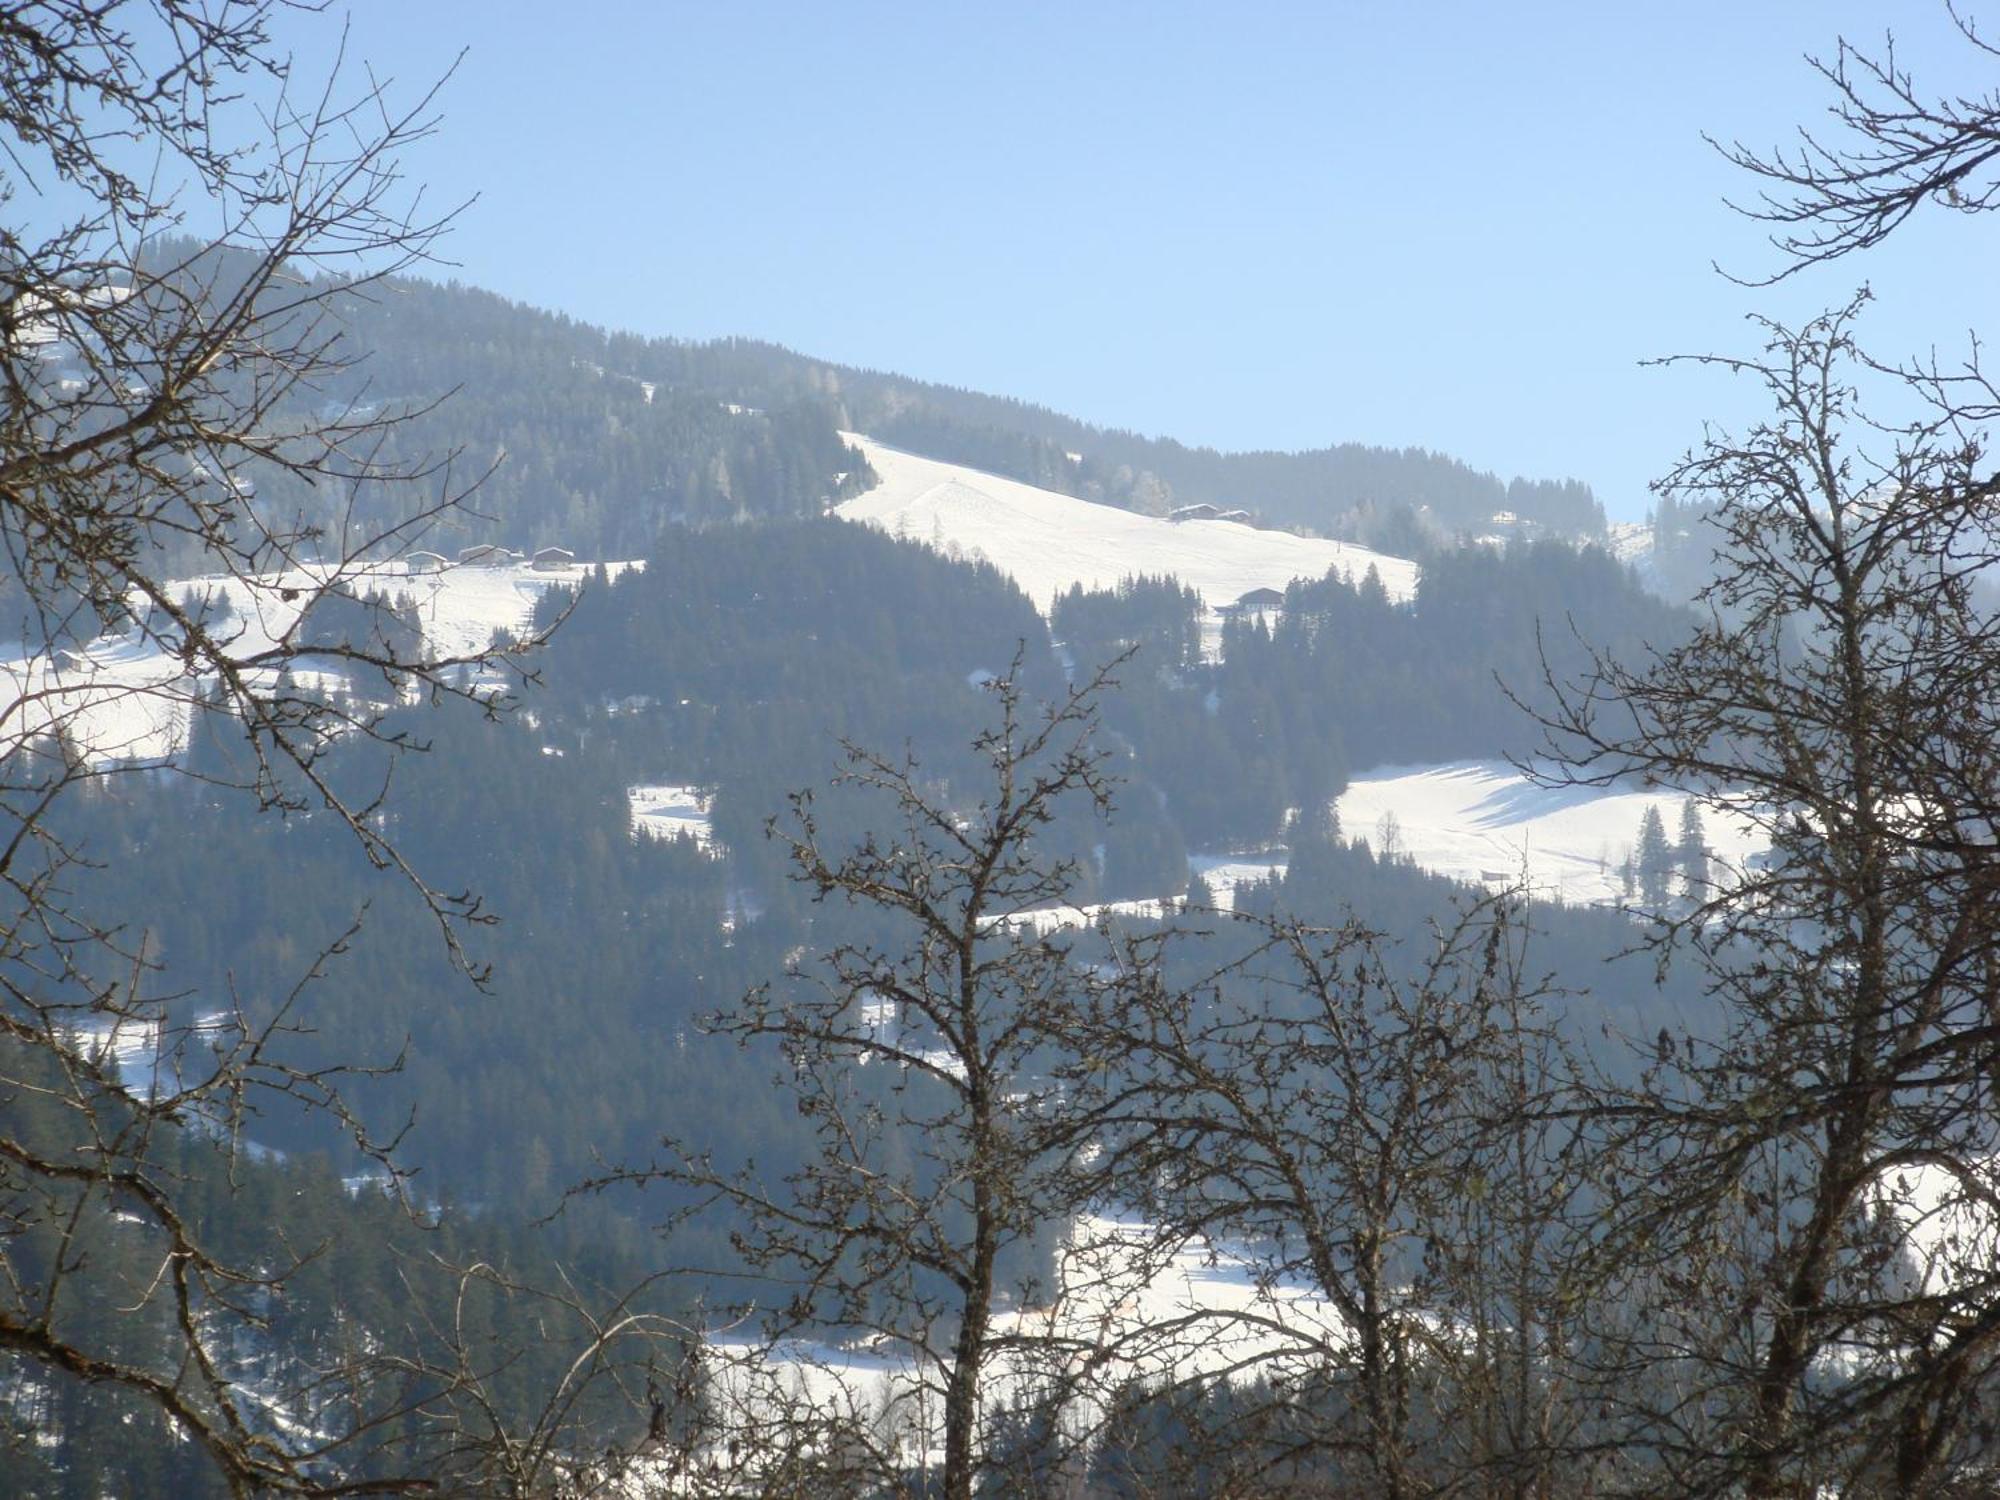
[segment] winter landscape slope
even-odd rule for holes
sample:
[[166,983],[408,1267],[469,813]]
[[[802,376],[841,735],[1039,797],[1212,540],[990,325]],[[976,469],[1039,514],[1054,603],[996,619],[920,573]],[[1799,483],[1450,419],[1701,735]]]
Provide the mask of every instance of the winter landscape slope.
[[983,557],[1009,576],[1045,611],[1072,585],[1108,590],[1127,577],[1170,575],[1200,592],[1211,611],[1261,587],[1282,590],[1293,578],[1321,578],[1331,569],[1359,581],[1372,565],[1392,599],[1406,600],[1415,594],[1417,564],[1349,544],[1213,519],[1176,522],[1071,497],[978,470],[908,454],[857,434],[842,434],[864,454],[879,478],[877,486],[836,508],[835,514],[975,559]]
[[[201,685],[188,681],[181,658],[133,627],[56,655],[35,654],[0,657],[0,714],[15,717],[18,733],[34,734],[39,723],[62,723],[67,738],[92,763],[161,760],[175,755],[186,742],[190,704]],[[580,580],[580,570],[538,571],[523,563],[504,567],[453,567],[435,573],[408,574],[401,563],[384,563],[356,579],[354,585],[414,601],[429,652],[444,658],[471,657],[489,646],[497,630],[521,634],[543,589]],[[227,614],[211,627],[230,641],[231,652],[245,659],[270,650],[294,628],[314,580],[307,569],[250,579],[229,577],[193,578],[172,584],[172,592],[210,599]],[[611,574],[634,564],[612,563]]]
[[[1336,805],[1345,837],[1367,839],[1377,853],[1398,853],[1432,873],[1494,889],[1524,886],[1536,897],[1577,905],[1612,904],[1626,897],[1619,868],[1637,843],[1641,822],[1649,808],[1657,810],[1671,837],[1678,825],[1684,794],[1657,789],[1543,786],[1505,761],[1460,761],[1441,765],[1379,768],[1354,778]],[[1700,812],[1716,880],[1743,866],[1767,845],[1763,833],[1725,806],[1705,805]]]

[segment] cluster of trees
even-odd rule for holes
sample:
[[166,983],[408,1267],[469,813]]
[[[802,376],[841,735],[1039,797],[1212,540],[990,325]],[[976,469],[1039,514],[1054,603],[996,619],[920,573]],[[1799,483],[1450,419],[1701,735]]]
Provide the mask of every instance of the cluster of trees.
[[[1707,621],[1635,664],[1600,655],[1540,710],[1559,784],[1606,785],[1633,774],[1735,796],[1769,848],[1660,915],[1655,951],[1698,977],[1705,1013],[1593,1058],[1557,1028],[1506,900],[1393,949],[1365,925],[1272,914],[1181,954],[1176,931],[1070,939],[992,921],[1018,898],[1065,895],[1069,866],[1037,855],[1053,799],[1099,796],[1088,685],[1034,720],[1003,683],[987,795],[968,812],[899,763],[859,754],[845,779],[891,801],[852,855],[828,853],[814,802],[799,801],[788,842],[809,884],[899,920],[901,942],[837,947],[722,1018],[724,1030],[779,1040],[818,1130],[818,1155],[777,1190],[717,1173],[696,1153],[635,1174],[705,1187],[753,1211],[743,1238],[754,1269],[799,1290],[773,1328],[865,1329],[908,1350],[942,1417],[942,1493],[971,1496],[982,1476],[1114,1493],[1356,1491],[1393,1497],[1441,1492],[1947,1495],[1978,1484],[1995,1457],[1984,1410],[2000,1377],[1992,1001],[2000,934],[1991,892],[1997,781],[1993,625],[1972,583],[1992,558],[1984,454],[1954,404],[1868,453],[1883,428],[1854,403],[1859,356],[1846,311],[1773,336],[1766,358],[1741,364],[1768,385],[1779,416],[1741,441],[1713,437],[1671,479],[1702,494],[1727,539]],[[1187,1308],[1161,1321],[1066,1317],[1079,1288],[1132,1295],[1119,1270],[1223,1241],[1247,1264],[1248,1306]],[[1036,1224],[1108,1203],[1140,1208],[1144,1226],[1079,1219],[1026,1322],[995,1319],[997,1246]],[[1024,1352],[1043,1376],[982,1448],[979,1388],[1018,1375]],[[909,1459],[893,1435],[846,1465],[901,1483]],[[852,1092],[853,1076],[880,1061],[906,1075],[891,1104]],[[1641,838],[1658,872],[1676,860],[1656,812]],[[1705,857],[1698,815],[1685,815],[1685,860]],[[1090,1377],[1105,1367],[1137,1373],[1109,1396]],[[898,1160],[907,1131],[928,1149]]]
[[1546,706],[1552,685],[1588,667],[1594,648],[1628,660],[1691,629],[1691,616],[1652,597],[1625,568],[1600,550],[1539,541],[1498,549],[1470,543],[1427,553],[1415,602],[1398,606],[1372,575],[1294,582],[1273,621],[1258,613],[1224,622],[1219,663],[1202,664],[1188,646],[1195,630],[1190,596],[1139,581],[1121,590],[1058,600],[1056,633],[1102,652],[1116,645],[1138,644],[1140,652],[1105,714],[1108,727],[1135,747],[1134,775],[1158,790],[1189,848],[1250,847],[1281,836],[1288,809],[1313,807],[1340,794],[1352,772],[1375,765],[1529,753],[1539,736],[1519,705]]
[[1170,576],[1126,578],[1113,590],[1087,591],[1078,584],[1054,600],[1049,627],[1077,661],[1106,662],[1130,647],[1139,647],[1141,664],[1145,670],[1173,674],[1174,679],[1201,664],[1204,603],[1198,593]]
[[1690,903],[1700,903],[1709,891],[1711,861],[1698,803],[1691,797],[1682,802],[1677,838],[1670,843],[1664,820],[1656,806],[1649,806],[1642,816],[1635,842],[1621,867],[1622,888],[1626,900],[1639,899],[1649,910],[1662,910],[1676,895]]

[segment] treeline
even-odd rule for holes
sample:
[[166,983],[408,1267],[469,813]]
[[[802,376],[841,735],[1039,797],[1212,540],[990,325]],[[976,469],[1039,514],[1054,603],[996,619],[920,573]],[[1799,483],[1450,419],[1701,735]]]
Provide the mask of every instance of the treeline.
[[[873,483],[864,461],[837,436],[843,429],[1098,501],[1154,513],[1197,501],[1250,510],[1268,521],[1384,546],[1487,528],[1493,516],[1510,511],[1530,527],[1579,536],[1602,531],[1601,507],[1576,481],[1503,480],[1438,454],[1346,444],[1306,453],[1222,453],[1090,426],[1029,404],[816,361],[777,346],[739,339],[699,343],[610,332],[460,285],[397,278],[332,302],[352,359],[330,376],[288,393],[272,416],[278,423],[372,423],[371,450],[354,483],[309,482],[268,463],[216,481],[242,481],[244,502],[270,524],[317,531],[325,546],[400,522],[445,494],[470,493],[475,501],[400,540],[444,553],[481,541],[526,548],[559,544],[588,557],[633,557],[649,547],[663,525],[809,516]],[[212,251],[189,264],[188,280],[230,285],[229,255]],[[363,471],[425,474],[418,491],[361,477]],[[179,256],[187,247],[164,241],[154,254]]]
[[1601,551],[1543,541],[1498,549],[1469,543],[1427,555],[1414,602],[1396,604],[1373,575],[1294,582],[1279,609],[1233,616],[1222,627],[1219,663],[1192,662],[1186,645],[1198,630],[1197,600],[1185,590],[1140,579],[1112,593],[1066,595],[1055,614],[1059,634],[1076,629],[1076,655],[1101,659],[1131,643],[1140,650],[1104,713],[1109,726],[1136,749],[1136,773],[1159,790],[1189,848],[1249,846],[1279,836],[1288,809],[1315,806],[1340,794],[1351,775],[1377,765],[1535,753],[1542,738],[1529,710],[1549,707],[1549,682],[1573,681],[1590,666],[1585,640],[1616,658],[1676,640],[1688,630],[1688,616],[1651,596],[1629,570]]
[[[326,299],[330,329],[337,322],[341,360],[314,380],[283,392],[268,416],[273,428],[368,430],[370,446],[311,479],[272,463],[251,462],[212,481],[231,485],[266,526],[315,536],[322,551],[357,544],[460,496],[467,502],[396,534],[396,547],[451,552],[474,543],[499,543],[523,550],[558,544],[586,557],[640,556],[665,524],[704,524],[763,517],[812,515],[873,483],[864,461],[837,436],[843,413],[829,395],[805,389],[746,408],[697,385],[654,383],[622,365],[612,337],[594,327],[467,288],[399,278]],[[246,256],[210,250],[190,259],[180,277],[189,296],[225,296]],[[201,571],[193,553],[179,558],[169,543],[158,564],[162,573]],[[191,252],[187,244],[169,239],[150,252],[166,265]],[[388,476],[418,476],[420,484],[381,482]]]
[[[518,546],[560,543],[585,554],[635,556],[663,522],[806,514],[864,488],[870,476],[836,431],[860,431],[925,455],[981,467],[1066,493],[1153,513],[1196,501],[1249,509],[1271,522],[1349,536],[1379,512],[1409,512],[1443,535],[1483,527],[1500,511],[1564,535],[1601,534],[1602,506],[1576,480],[1502,479],[1438,453],[1345,443],[1307,452],[1222,452],[1090,425],[1027,403],[824,362],[771,344],[742,339],[696,342],[609,332],[464,286],[398,279],[341,308],[353,347],[369,351],[339,386],[309,393],[318,410],[424,408],[449,392],[443,405],[393,429],[382,460],[412,462],[457,453],[457,478],[482,477],[474,516],[453,524],[445,543],[501,539]],[[265,503],[309,504],[283,487]]]
[[972,463],[1071,494],[1151,512],[1196,501],[1250,509],[1275,522],[1335,533],[1356,513],[1371,507],[1425,511],[1444,532],[1481,528],[1496,512],[1507,511],[1558,532],[1588,536],[1602,533],[1603,509],[1586,485],[1574,480],[1502,479],[1444,455],[1414,448],[1395,450],[1348,442],[1310,451],[1224,453],[1124,431],[1099,428],[1027,402],[814,360],[776,345],[743,339],[690,343],[628,339],[616,346],[635,373],[681,386],[715,390],[742,404],[838,394],[849,428],[949,461]]

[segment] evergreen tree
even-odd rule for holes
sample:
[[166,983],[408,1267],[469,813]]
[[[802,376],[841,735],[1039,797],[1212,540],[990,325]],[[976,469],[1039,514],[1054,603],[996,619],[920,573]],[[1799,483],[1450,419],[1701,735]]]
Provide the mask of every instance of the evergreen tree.
[[1663,820],[1656,805],[1648,805],[1641,821],[1636,852],[1637,875],[1640,896],[1645,905],[1656,910],[1670,899],[1675,852],[1667,837]]
[[1692,796],[1683,801],[1680,816],[1676,856],[1681,872],[1683,893],[1690,902],[1697,903],[1705,899],[1709,883],[1709,861],[1704,831],[1698,804]]

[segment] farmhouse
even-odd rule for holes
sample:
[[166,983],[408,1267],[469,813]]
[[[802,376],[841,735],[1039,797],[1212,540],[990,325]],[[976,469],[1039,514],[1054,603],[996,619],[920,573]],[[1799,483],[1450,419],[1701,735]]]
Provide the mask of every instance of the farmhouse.
[[514,556],[506,547],[495,544],[480,544],[459,550],[457,561],[460,566],[498,568],[511,566],[515,560]]
[[427,551],[415,551],[405,555],[405,567],[408,574],[421,574],[439,572],[449,567],[449,561],[442,555]]
[[548,546],[537,550],[533,555],[532,568],[537,571],[561,571],[575,566],[576,560],[575,554],[559,546]]

